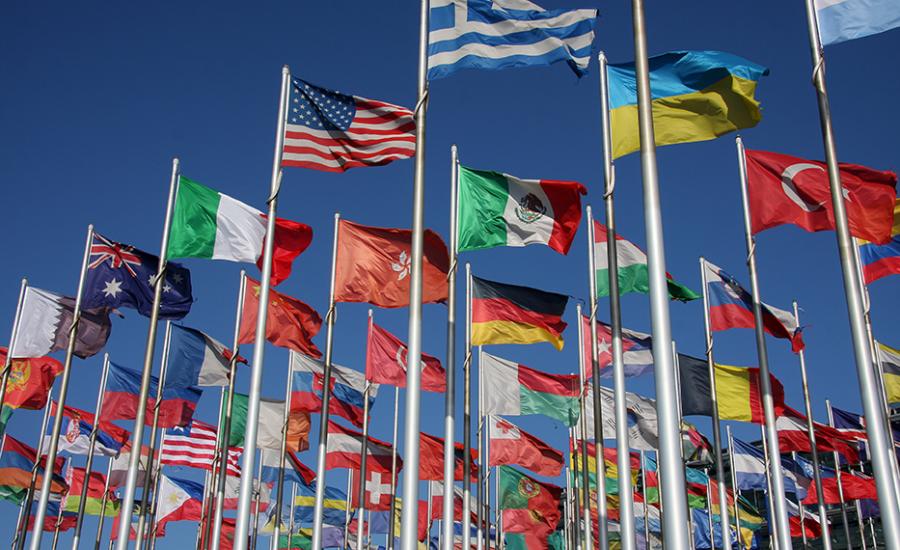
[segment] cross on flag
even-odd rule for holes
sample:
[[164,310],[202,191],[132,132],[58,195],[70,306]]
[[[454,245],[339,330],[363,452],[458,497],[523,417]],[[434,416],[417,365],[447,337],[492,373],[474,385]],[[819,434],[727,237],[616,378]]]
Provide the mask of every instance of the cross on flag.
[[[365,482],[365,486],[364,509],[371,511],[389,511],[393,497],[391,485],[391,474],[377,471],[368,471]],[[356,508],[359,507],[359,484],[360,474],[359,470],[353,470],[353,486],[351,495],[352,507]]]

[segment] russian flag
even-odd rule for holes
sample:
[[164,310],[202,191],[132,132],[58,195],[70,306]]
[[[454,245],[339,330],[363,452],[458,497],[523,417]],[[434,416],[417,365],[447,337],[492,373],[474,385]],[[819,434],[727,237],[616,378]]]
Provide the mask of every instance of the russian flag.
[[[31,483],[32,470],[37,459],[37,454],[36,450],[8,435],[4,435],[2,451],[0,455],[0,485],[7,486],[28,488]],[[51,492],[59,493],[68,488],[61,474],[64,464],[64,458],[59,457],[56,461],[51,486]],[[35,487],[43,487],[43,474],[45,467],[45,459],[42,459],[39,468],[39,474],[36,479]]]
[[164,389],[181,388],[189,388],[197,386],[226,386],[228,382],[232,352],[222,344],[199,330],[172,324],[166,377]]
[[[138,409],[141,378],[140,372],[122,367],[110,362],[108,379],[101,416],[108,420],[134,420]],[[162,402],[160,406],[158,423],[160,428],[169,428],[188,425],[191,421],[198,401],[202,393],[200,389],[195,387],[185,388],[164,388]],[[152,425],[152,412],[156,402],[155,397],[158,385],[158,378],[152,375],[145,419],[145,425]]]
[[[366,386],[365,374],[352,369],[332,364],[331,371],[331,398],[329,402],[329,414],[346,419],[357,427],[362,428],[364,412],[364,394]],[[324,383],[324,362],[298,353],[292,353],[293,384],[291,398],[291,411],[296,412],[320,412],[322,407],[322,399]],[[368,393],[369,407],[373,407],[379,384],[370,384]]]

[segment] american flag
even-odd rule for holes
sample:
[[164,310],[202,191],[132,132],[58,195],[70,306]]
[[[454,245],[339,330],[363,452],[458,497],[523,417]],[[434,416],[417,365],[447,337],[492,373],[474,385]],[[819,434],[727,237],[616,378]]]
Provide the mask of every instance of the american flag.
[[379,101],[348,95],[318,87],[299,79],[293,78],[285,130],[282,166],[306,167],[325,171],[342,172],[352,167],[384,165],[395,160],[412,157],[416,148],[415,125],[412,111],[402,107]]
[[[192,467],[211,470],[216,448],[216,427],[199,421],[194,420],[189,426],[166,429],[162,442],[160,460],[162,464]],[[239,458],[243,449],[233,447],[228,450],[227,469],[228,475],[240,476]]]

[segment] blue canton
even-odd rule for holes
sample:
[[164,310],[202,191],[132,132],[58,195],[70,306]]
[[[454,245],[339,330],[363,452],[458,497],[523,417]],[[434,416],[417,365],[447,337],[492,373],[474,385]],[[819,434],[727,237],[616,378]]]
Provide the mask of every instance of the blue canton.
[[291,124],[302,125],[315,130],[333,130],[348,131],[356,114],[356,103],[354,97],[315,86],[295,77],[292,82],[288,121]]

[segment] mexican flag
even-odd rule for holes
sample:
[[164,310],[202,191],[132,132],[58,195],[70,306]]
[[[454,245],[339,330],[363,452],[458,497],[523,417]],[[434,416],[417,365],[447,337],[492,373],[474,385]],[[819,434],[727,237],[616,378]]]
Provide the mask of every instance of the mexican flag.
[[499,490],[498,495],[504,531],[508,533],[519,533],[534,534],[544,541],[556,530],[561,518],[560,507],[559,507],[562,489],[555,485],[538,481],[509,466],[500,466],[498,470]]
[[[619,291],[621,295],[631,292],[642,293],[649,293],[649,287],[647,257],[643,251],[631,242],[616,234],[616,245]],[[598,297],[609,296],[608,230],[604,224],[594,221],[594,253],[596,269],[595,277]],[[671,299],[687,302],[699,298],[698,294],[677,282],[667,273],[668,292]]]
[[[262,256],[267,227],[267,216],[255,208],[184,177],[180,177],[167,250],[169,259],[190,257],[253,263],[262,268]],[[312,239],[312,229],[304,224],[281,218],[276,218],[272,271],[272,284],[277,285],[290,275],[293,260],[308,247]]]
[[544,244],[562,254],[567,254],[581,220],[581,205],[580,196],[588,193],[581,183],[570,181],[542,180],[525,180],[506,174],[491,171],[475,170],[459,166],[459,196],[458,221],[459,251],[482,249],[503,246],[519,247],[531,244]]
[[483,353],[481,365],[485,387],[485,405],[484,414],[515,416],[533,414],[541,414],[558,420],[569,426],[575,426],[580,414],[579,400],[580,390],[580,383],[578,375],[554,375],[535,370],[520,364]]

